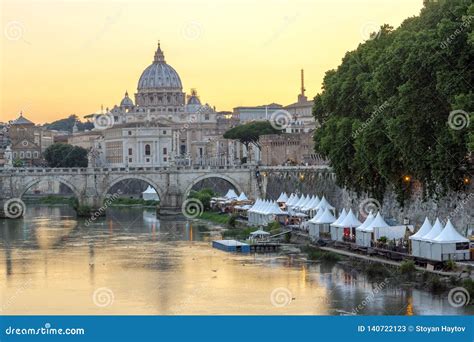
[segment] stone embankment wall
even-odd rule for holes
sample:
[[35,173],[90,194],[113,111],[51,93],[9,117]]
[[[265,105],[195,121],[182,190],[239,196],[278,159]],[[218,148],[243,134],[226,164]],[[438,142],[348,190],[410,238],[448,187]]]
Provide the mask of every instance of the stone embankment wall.
[[282,191],[290,193],[325,195],[329,202],[339,210],[343,208],[352,208],[356,213],[362,208],[366,210],[380,206],[384,217],[396,219],[400,223],[405,217],[418,227],[427,215],[432,220],[438,216],[442,221],[450,218],[453,223],[460,231],[465,232],[467,228],[474,228],[474,186],[472,185],[466,193],[452,194],[437,201],[433,200],[423,201],[420,191],[416,192],[411,200],[402,208],[398,204],[394,194],[390,193],[386,195],[384,201],[380,204],[366,196],[357,197],[357,195],[336,185],[335,175],[329,171],[314,171],[305,173],[283,172],[268,172],[266,176],[266,194],[268,199],[276,199]]

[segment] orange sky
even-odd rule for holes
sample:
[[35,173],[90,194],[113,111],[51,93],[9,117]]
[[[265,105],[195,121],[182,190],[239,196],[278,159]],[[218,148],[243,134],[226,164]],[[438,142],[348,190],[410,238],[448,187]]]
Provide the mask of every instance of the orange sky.
[[190,88],[197,88],[202,101],[216,106],[218,110],[231,110],[234,106],[263,104],[273,102],[284,104],[295,102],[299,89],[299,73],[301,68],[305,69],[307,96],[312,97],[319,91],[325,71],[337,67],[346,51],[354,49],[379,25],[388,23],[396,27],[406,18],[418,14],[423,0],[137,0],[120,1],[108,0],[0,0],[1,23],[2,31],[0,59],[1,88],[0,95],[0,122],[14,119],[22,109],[26,117],[38,123],[55,120],[73,113],[82,116],[99,110],[101,105],[111,107],[120,101],[126,89],[134,94],[140,73],[151,63],[158,38],[165,53],[166,61],[176,69],[181,77],[185,92],[189,93]]

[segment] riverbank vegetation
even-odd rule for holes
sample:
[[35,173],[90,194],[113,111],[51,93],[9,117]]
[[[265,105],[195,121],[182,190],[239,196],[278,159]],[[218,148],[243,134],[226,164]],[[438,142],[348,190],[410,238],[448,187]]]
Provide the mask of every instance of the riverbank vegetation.
[[339,185],[381,200],[386,192],[394,190],[401,205],[409,198],[415,185],[422,187],[424,198],[442,196],[451,191],[465,191],[471,182],[469,153],[474,150],[474,126],[472,122],[474,107],[474,94],[470,80],[474,79],[474,69],[471,65],[474,55],[474,42],[472,30],[474,11],[474,5],[471,0],[452,0],[448,1],[426,1],[420,15],[406,19],[398,29],[384,25],[354,51],[347,52],[338,68],[327,72],[323,84],[323,92],[315,97],[313,112],[315,119],[322,125],[314,134],[315,150],[330,160]]
[[145,206],[156,207],[161,202],[154,200],[146,200],[139,198],[133,198],[117,197],[119,198],[115,198],[111,203],[110,206],[129,206],[127,205]]
[[336,253],[328,251],[325,251],[313,246],[312,246],[307,245],[302,248],[302,252],[307,254],[307,256],[308,260],[317,261],[333,262],[337,262],[343,260],[342,256]]

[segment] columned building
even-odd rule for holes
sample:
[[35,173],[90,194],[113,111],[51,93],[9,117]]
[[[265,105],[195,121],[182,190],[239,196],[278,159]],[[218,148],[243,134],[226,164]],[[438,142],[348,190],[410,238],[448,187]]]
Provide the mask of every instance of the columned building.
[[185,94],[180,76],[175,69],[166,62],[164,53],[159,43],[151,64],[144,70],[139,78],[134,102],[127,91],[120,103],[104,113],[113,124],[102,130],[101,138],[97,139],[94,147],[95,165],[124,167],[131,166],[166,166],[172,163],[189,165],[194,164],[208,165],[213,164],[231,164],[240,162],[242,146],[238,142],[222,139],[223,133],[231,127],[231,118],[218,113],[211,105],[202,103],[196,91],[192,90],[189,96]]

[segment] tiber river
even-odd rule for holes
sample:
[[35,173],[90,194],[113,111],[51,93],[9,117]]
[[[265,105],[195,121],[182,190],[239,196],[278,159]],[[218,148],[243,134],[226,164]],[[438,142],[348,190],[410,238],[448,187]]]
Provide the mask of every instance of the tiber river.
[[220,237],[221,228],[216,225],[176,218],[157,220],[152,210],[121,208],[108,209],[107,217],[89,225],[82,219],[77,219],[71,208],[29,205],[24,218],[19,220],[0,220],[0,310],[2,314],[89,314],[204,315],[243,314],[340,315],[355,311],[363,315],[428,315],[473,314],[472,307],[453,308],[444,296],[435,296],[428,292],[369,281],[364,274],[347,271],[337,264],[306,263],[294,257],[275,254],[238,255],[220,251],[210,247],[210,241]]

